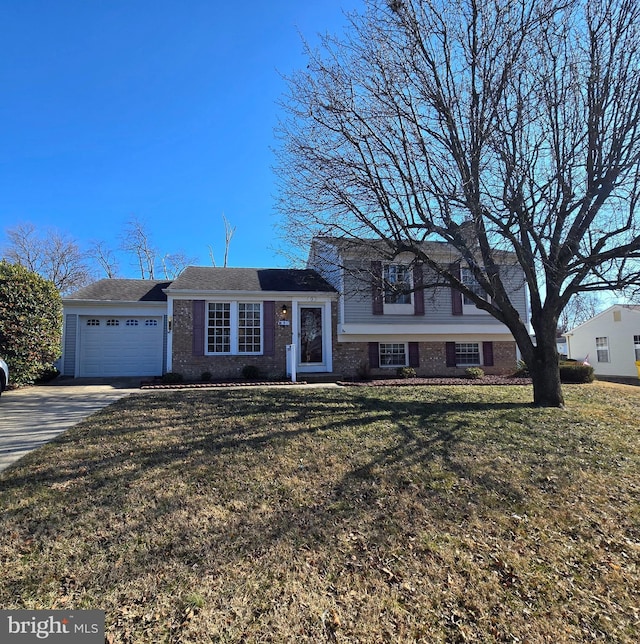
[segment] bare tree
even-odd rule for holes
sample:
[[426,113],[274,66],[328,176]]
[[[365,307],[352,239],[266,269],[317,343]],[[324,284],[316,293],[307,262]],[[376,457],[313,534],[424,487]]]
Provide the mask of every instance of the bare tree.
[[162,269],[164,277],[169,280],[173,280],[188,266],[197,262],[197,259],[186,255],[182,250],[178,252],[164,255],[162,259]]
[[122,250],[131,253],[134,258],[134,262],[138,269],[141,279],[155,279],[155,268],[158,257],[158,252],[151,242],[150,235],[144,222],[135,217],[131,217],[127,222],[125,228],[122,238]]
[[92,273],[85,254],[81,251],[76,241],[68,236],[54,229],[48,229],[40,233],[32,223],[21,223],[6,231],[9,243],[5,250],[4,255],[10,262],[22,265],[30,271],[35,272],[53,283],[62,294],[68,293],[84,286],[92,280]]
[[[280,126],[279,172],[281,183],[279,202],[285,236],[294,244],[319,233],[349,239],[367,237],[386,241],[390,257],[401,251],[410,252],[439,276],[438,282],[452,286],[509,328],[532,375],[535,404],[564,406],[555,338],[560,315],[573,295],[640,284],[640,224],[637,213],[640,185],[640,3],[630,0],[368,0],[365,13],[350,15],[350,29],[342,39],[324,37],[317,52],[307,48],[308,67],[289,78],[289,93],[282,103],[287,115]],[[529,293],[531,320],[522,320],[501,278],[500,265],[506,250],[522,269]],[[421,243],[426,240],[447,241],[455,251],[446,264],[426,254]],[[469,267],[489,299],[465,287],[451,266],[461,262]],[[538,340],[535,346],[530,337],[529,321]]]
[[574,295],[569,301],[561,313],[559,320],[559,330],[564,333],[582,324],[600,312],[603,308],[601,294],[596,292],[582,292]]
[[[223,258],[223,267],[228,267],[228,259],[231,240],[236,230],[236,226],[232,226],[224,214],[222,214],[225,232],[225,242]],[[213,248],[210,244],[208,247],[209,251],[209,255],[212,266],[216,267],[216,263]]]
[[86,256],[96,262],[96,263],[104,273],[106,277],[111,279],[118,277],[118,263],[116,257],[115,251],[107,246],[103,241],[93,241],[91,244]]

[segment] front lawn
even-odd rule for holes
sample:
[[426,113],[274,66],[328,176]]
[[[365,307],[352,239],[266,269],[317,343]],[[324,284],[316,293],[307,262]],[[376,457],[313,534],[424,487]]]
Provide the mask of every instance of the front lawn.
[[568,410],[531,408],[531,386],[444,386],[400,388],[195,390],[150,393],[121,400],[0,475],[0,607],[5,608],[105,609],[108,641],[134,644],[168,642],[640,642],[640,390],[593,385],[564,387]]

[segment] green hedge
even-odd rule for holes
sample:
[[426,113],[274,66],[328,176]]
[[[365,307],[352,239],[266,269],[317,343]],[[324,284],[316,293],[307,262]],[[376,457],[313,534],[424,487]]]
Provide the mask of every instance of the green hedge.
[[566,383],[573,383],[582,384],[594,382],[594,370],[592,366],[583,364],[578,362],[563,362],[559,364],[561,382]]
[[61,298],[53,283],[17,264],[0,261],[0,355],[8,362],[11,382],[16,385],[31,384],[50,371],[52,364],[61,354],[62,307]]

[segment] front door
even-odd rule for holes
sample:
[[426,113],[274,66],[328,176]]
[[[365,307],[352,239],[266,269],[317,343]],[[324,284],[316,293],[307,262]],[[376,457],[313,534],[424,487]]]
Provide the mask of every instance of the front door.
[[323,307],[319,306],[300,306],[299,362],[302,367],[322,366],[325,361],[324,357],[323,338]]

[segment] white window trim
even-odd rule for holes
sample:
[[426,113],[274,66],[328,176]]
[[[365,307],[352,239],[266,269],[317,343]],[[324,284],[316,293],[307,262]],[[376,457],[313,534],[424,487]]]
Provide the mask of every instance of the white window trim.
[[[249,300],[234,301],[222,300],[207,300],[205,304],[204,346],[206,356],[230,356],[234,355],[243,356],[249,356],[264,355],[264,308],[262,300],[258,302]],[[209,304],[229,304],[230,308],[230,352],[213,352],[209,351],[208,331],[209,331]],[[261,350],[258,352],[239,352],[239,304],[259,304],[260,308],[260,342]]]
[[[598,363],[610,363],[611,361],[609,338],[605,336],[600,336],[595,338],[596,346],[596,358]],[[600,359],[600,353],[606,351],[606,359]],[[598,340],[603,340],[606,342],[600,346],[598,344]]]
[[[456,342],[456,367],[474,367],[483,366],[483,357],[482,342],[471,342]],[[478,363],[468,363],[458,362],[457,355],[457,346],[463,344],[473,344],[478,346]]]
[[[488,311],[479,308],[473,303],[468,304],[465,302],[466,296],[461,292],[462,303],[462,307],[463,315],[490,315]],[[473,274],[470,268],[464,266],[460,268],[461,272],[460,279],[464,284],[463,273],[468,272],[473,278]],[[479,294],[479,296],[486,301],[489,301],[489,296],[485,292],[483,296]]]
[[409,279],[409,288],[412,289],[414,288],[412,271],[410,270],[410,266],[401,262],[391,262],[383,265],[383,290],[382,294],[383,304],[383,315],[412,315],[414,312],[414,291],[412,290],[408,293],[410,302],[402,304],[394,303],[388,303],[384,300],[386,299],[384,286],[386,282],[384,277],[385,273],[389,266],[401,266],[405,268]]
[[[378,362],[379,368],[386,369],[395,369],[408,366],[409,364],[409,360],[408,343],[404,342],[379,342],[378,345]],[[383,364],[382,359],[382,345],[404,345],[404,355],[405,359],[404,364]]]

